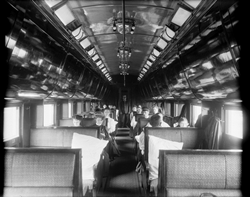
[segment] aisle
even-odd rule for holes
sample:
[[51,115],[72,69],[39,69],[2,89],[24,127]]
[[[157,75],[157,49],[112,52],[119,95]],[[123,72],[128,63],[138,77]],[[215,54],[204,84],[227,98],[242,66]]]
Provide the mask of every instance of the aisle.
[[129,136],[129,130],[126,128],[122,129],[119,129],[116,136],[116,140],[118,145],[118,147],[121,153],[121,157],[116,157],[111,163],[110,170],[110,174],[105,192],[105,196],[120,197],[137,197],[141,196],[141,191],[139,186],[139,182],[137,173],[135,172],[135,168],[137,164],[135,152],[135,142]]

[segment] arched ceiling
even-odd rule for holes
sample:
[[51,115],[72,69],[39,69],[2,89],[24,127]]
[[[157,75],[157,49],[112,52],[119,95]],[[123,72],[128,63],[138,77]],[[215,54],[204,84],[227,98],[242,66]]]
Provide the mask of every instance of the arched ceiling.
[[[199,98],[207,98],[220,97],[223,89],[222,98],[237,90],[236,80],[239,75],[236,61],[239,57],[239,48],[233,36],[234,27],[238,22],[234,12],[237,7],[237,0],[226,1],[218,0],[205,1],[195,0],[126,0],[121,1],[95,0],[88,1],[70,0],[60,0],[22,1],[8,0],[12,5],[24,14],[22,24],[27,31],[26,36],[21,31],[19,38],[23,36],[24,42],[30,44],[44,55],[50,54],[54,59],[55,63],[61,68],[62,62],[67,54],[74,58],[66,58],[67,62],[62,70],[67,73],[67,79],[72,77],[72,81],[58,83],[62,77],[57,78],[56,84],[60,87],[68,88],[71,92],[70,96],[81,95],[96,95],[101,90],[108,89],[101,86],[124,87],[138,87],[141,96],[147,98]],[[229,77],[221,81],[219,77],[215,80],[210,80],[208,75],[199,75],[199,73],[209,70],[211,75],[222,75]],[[117,56],[121,48],[129,48],[131,56],[125,59]],[[207,94],[206,89],[213,90],[225,82],[231,87],[226,89],[222,86],[217,92]],[[128,29],[129,33],[119,32],[119,28],[124,27],[129,23],[132,25]],[[230,78],[226,73],[225,69],[234,71],[235,75]],[[25,66],[18,69],[25,70]],[[128,64],[129,68],[123,67]],[[132,26],[135,26],[131,33]],[[235,82],[232,86],[231,81]]]

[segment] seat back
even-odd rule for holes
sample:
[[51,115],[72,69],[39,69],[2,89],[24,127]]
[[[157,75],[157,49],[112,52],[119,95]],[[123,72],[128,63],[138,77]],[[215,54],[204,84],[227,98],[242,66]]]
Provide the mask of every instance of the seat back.
[[241,196],[240,188],[241,172],[241,157],[242,151],[223,150],[160,150],[159,157],[159,170],[158,187],[160,196],[174,197],[185,196],[199,197],[203,193],[211,193],[217,196]]
[[145,116],[142,114],[135,114],[135,121],[139,121],[137,120],[140,118]]
[[168,127],[145,127],[145,160],[148,161],[148,135],[150,135],[161,138],[167,140],[179,142],[183,142],[183,148],[181,149],[197,149],[199,144],[199,129],[190,127],[184,128],[178,127],[180,128],[174,127],[176,128]]
[[3,197],[28,196],[52,196],[50,197],[67,196],[78,197],[82,196],[81,152],[81,149],[52,149],[30,148],[5,148],[5,170],[4,193]]
[[95,118],[82,118],[80,125],[83,127],[91,127],[96,125],[96,121]]
[[74,126],[73,121],[73,119],[71,118],[67,118],[69,119],[63,119],[59,120],[59,126]]
[[71,146],[72,139],[73,135],[73,133],[77,133],[85,135],[87,135],[99,138],[99,127],[43,127],[45,128],[41,128],[31,129],[30,136],[30,147],[66,147],[70,148]]
[[138,130],[138,134],[140,134],[145,126],[149,123],[150,119],[151,118],[140,117],[138,120],[138,126],[139,126]]

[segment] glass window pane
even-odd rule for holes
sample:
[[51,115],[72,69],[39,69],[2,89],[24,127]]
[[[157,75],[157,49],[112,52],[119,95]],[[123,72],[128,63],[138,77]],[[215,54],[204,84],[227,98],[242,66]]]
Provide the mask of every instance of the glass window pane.
[[78,40],[86,36],[81,27],[80,27],[76,29],[72,32],[72,35]]
[[4,108],[4,125],[3,140],[6,141],[15,138],[19,136],[19,107],[8,107]]
[[96,53],[95,48],[92,48],[89,52],[88,50],[88,55],[91,56],[92,56]]
[[101,60],[96,63],[97,66],[101,65],[102,61]]
[[188,11],[180,7],[179,7],[175,15],[172,20],[172,22],[179,26],[182,26],[184,23],[188,18],[191,14],[192,13]]
[[175,32],[168,27],[166,27],[165,31],[163,33],[163,38],[168,41],[171,41],[174,36],[175,36]]
[[104,66],[104,64],[101,64],[99,67],[101,70]]
[[52,126],[54,123],[54,105],[52,104],[44,104],[44,126]]
[[68,118],[71,118],[73,114],[72,115],[73,109],[73,104],[74,103],[70,102],[68,104]]
[[100,58],[99,57],[97,54],[92,58],[94,62],[95,61]]
[[85,38],[84,40],[80,42],[81,46],[85,49],[92,44],[90,42],[88,39],[89,38]]
[[152,64],[153,63],[149,61],[145,62],[147,63],[147,65],[151,66]]
[[67,119],[68,117],[68,103],[63,103],[62,106],[62,119]]
[[62,1],[63,0],[45,0],[45,3],[50,7],[52,7]]
[[161,48],[162,49],[163,49],[167,46],[167,42],[160,38],[157,44],[157,46]]
[[175,112],[174,116],[179,116],[181,112],[182,108],[184,104],[175,104],[174,107],[174,114]]
[[199,4],[201,1],[202,0],[183,0],[186,2],[194,8],[196,8]]
[[243,115],[242,111],[238,110],[226,110],[225,119],[225,130],[226,134],[228,134],[239,138],[243,138]]
[[153,53],[157,58],[160,54],[160,52],[158,50],[154,49],[153,52]]
[[77,102],[77,114],[83,113],[82,112],[82,102]]
[[71,22],[75,19],[73,15],[67,5],[66,4],[64,5],[57,10],[56,9],[55,13],[62,22],[65,25],[69,24]]
[[195,125],[196,121],[197,121],[198,117],[201,113],[201,106],[199,106],[193,105],[192,108],[192,125]]

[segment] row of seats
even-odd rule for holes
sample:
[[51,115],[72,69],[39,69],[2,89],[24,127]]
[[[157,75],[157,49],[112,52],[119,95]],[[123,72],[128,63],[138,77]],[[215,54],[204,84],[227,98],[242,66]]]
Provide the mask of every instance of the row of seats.
[[[91,192],[91,195],[95,196],[98,191],[103,189],[106,183],[107,177],[109,173],[109,154],[102,148],[109,142],[98,139],[100,132],[98,127],[46,127],[42,128],[31,129],[30,134],[30,147],[26,148],[16,148],[12,150],[11,155],[18,155],[19,161],[15,159],[14,162],[23,162],[23,168],[27,163],[27,168],[24,169],[15,164],[8,158],[16,158],[9,155],[9,150],[7,151],[6,158],[6,166],[11,166],[13,167],[6,170],[6,180],[12,180],[6,182],[4,196],[11,196],[15,195],[20,196],[33,196],[29,192],[38,193],[34,196],[38,196],[44,192],[45,196],[82,196],[86,194],[86,192]],[[79,173],[76,177],[80,179],[80,186],[77,184],[81,191],[79,195],[74,192],[71,195],[64,187],[72,189],[77,186],[62,186],[64,189],[60,190],[61,185],[55,185],[56,190],[52,184],[52,189],[45,189],[49,185],[44,185],[44,179],[40,180],[38,176],[42,175],[41,172],[44,172],[43,168],[47,170],[47,174],[43,176],[50,176],[48,173],[53,172],[50,168],[42,165],[46,165],[50,166],[55,164],[46,162],[50,160],[55,162],[68,164],[70,161],[79,167],[78,171],[74,166],[74,169]],[[68,152],[75,151],[76,149],[80,150],[80,156],[76,156],[76,158],[80,158],[81,162],[72,157],[68,158]],[[50,177],[51,178],[58,176],[61,172],[70,167],[59,164],[57,166],[57,174]],[[22,188],[19,184],[9,185],[10,182],[21,182],[21,179],[29,179],[24,181]],[[36,188],[29,191],[29,188],[34,187],[30,182],[31,177],[36,183]],[[90,155],[92,150],[94,155],[90,160],[86,155]],[[16,174],[21,174],[25,177],[17,177]],[[92,179],[91,174],[94,174],[94,180]],[[68,175],[65,179],[73,177]],[[61,194],[61,192],[65,190],[65,194]],[[63,172],[61,178],[65,175]],[[31,172],[28,171],[30,167]],[[14,175],[11,173],[15,171]]]
[[213,196],[220,197],[224,196],[231,197],[241,197],[242,195],[240,188],[241,178],[241,160],[242,150],[160,150],[159,157],[159,171],[158,196],[165,197],[199,197],[206,194],[211,197]]
[[[91,127],[96,125],[96,119],[94,118],[82,118],[81,123],[80,122],[81,126],[86,127]],[[74,126],[73,123],[73,122],[72,118],[67,118],[69,119],[62,119],[59,121],[59,125],[62,126]]]
[[31,129],[30,136],[30,147],[66,147],[70,148],[71,146],[72,138],[74,133],[78,133],[84,135],[93,136],[91,137],[99,138],[100,131],[100,127],[42,127],[44,128],[39,128]]
[[[159,153],[164,149],[168,150],[173,150],[178,151],[178,155],[184,153],[187,151],[200,151],[199,148],[200,130],[197,128],[177,128],[165,127],[167,128],[159,127],[144,127],[144,155],[138,154],[139,160],[144,168],[142,177],[147,180],[142,180],[142,185],[147,192],[154,191],[154,195],[156,196],[158,191],[158,179],[154,179],[160,176],[167,176],[166,171],[161,171],[166,169],[166,166],[163,166],[163,162],[159,160]],[[214,154],[217,155],[219,151],[215,150],[211,150],[210,155]],[[212,165],[212,169],[216,163],[211,161],[211,163],[206,163],[207,166]],[[161,196],[173,196],[167,193],[169,192],[163,192]],[[203,160],[198,160],[203,158],[199,156],[195,163],[203,162]],[[184,179],[181,181],[188,181],[188,177],[181,177]],[[161,180],[163,185],[164,183],[165,185],[166,177]],[[177,161],[181,163],[184,162],[183,166],[188,161]],[[238,164],[235,168],[240,170],[240,166]],[[199,155],[205,154],[206,152],[205,150]],[[194,164],[190,164],[189,167],[194,166]],[[162,167],[162,170],[160,171],[158,170]],[[188,167],[184,170],[188,171]],[[205,155],[205,158],[210,156]],[[236,166],[236,163],[231,164]],[[141,145],[137,146],[141,148]],[[202,170],[198,168],[197,170]]]
[[59,197],[82,197],[83,195],[82,185],[81,156],[81,149],[69,149],[61,148],[63,149],[43,148],[5,148],[5,165],[4,197],[38,197],[44,196]]

